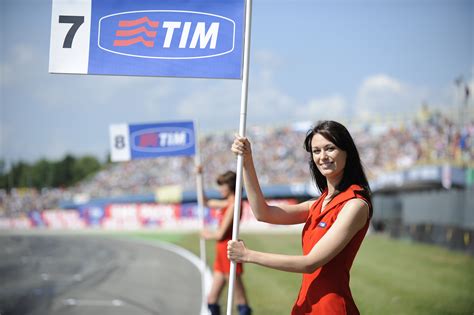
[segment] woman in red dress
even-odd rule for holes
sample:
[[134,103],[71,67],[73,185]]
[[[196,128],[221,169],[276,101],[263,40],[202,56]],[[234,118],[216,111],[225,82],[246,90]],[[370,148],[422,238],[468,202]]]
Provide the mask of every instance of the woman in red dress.
[[304,142],[305,148],[309,155],[310,169],[314,180],[322,195],[316,200],[310,200],[296,205],[270,206],[266,202],[260,188],[253,162],[250,142],[246,138],[237,136],[232,146],[232,151],[243,156],[244,163],[243,174],[247,196],[253,212],[258,220],[275,224],[292,224],[305,223],[302,233],[303,255],[292,256],[260,252],[248,249],[242,241],[228,241],[228,255],[231,260],[238,262],[253,263],[279,270],[304,274],[301,287],[291,314],[359,314],[349,288],[349,272],[355,257],[368,229],[372,212],[370,187],[363,169],[357,149],[350,134],[344,126],[334,121],[323,121],[308,132]]
[[[232,239],[233,212],[235,196],[236,174],[232,171],[228,171],[217,178],[217,182],[221,196],[225,199],[206,199],[203,191],[200,192],[207,207],[221,210],[218,218],[219,226],[216,231],[203,230],[200,236],[207,240],[216,240],[216,245],[213,280],[210,292],[208,296],[208,307],[211,315],[220,315],[220,306],[218,303],[223,289],[229,277],[230,269],[230,261],[227,256],[227,242]],[[251,315],[251,309],[248,304],[244,286],[241,276],[243,272],[242,264],[237,264],[236,268],[235,291],[235,302],[240,315]],[[202,168],[198,166],[197,171],[202,173]]]

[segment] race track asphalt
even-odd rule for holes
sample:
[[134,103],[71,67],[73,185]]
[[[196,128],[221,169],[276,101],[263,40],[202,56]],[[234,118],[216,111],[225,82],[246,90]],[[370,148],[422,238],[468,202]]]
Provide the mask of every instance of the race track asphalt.
[[120,315],[125,314],[142,315],[185,315],[200,314],[201,306],[201,277],[198,268],[188,260],[167,249],[161,248],[144,242],[100,235],[57,235],[15,235],[1,234],[0,239],[0,315],[20,314],[25,315]]

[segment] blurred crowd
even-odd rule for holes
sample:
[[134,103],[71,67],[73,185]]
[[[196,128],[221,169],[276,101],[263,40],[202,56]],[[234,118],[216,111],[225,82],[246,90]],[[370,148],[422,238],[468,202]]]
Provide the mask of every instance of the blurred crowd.
[[[474,167],[474,121],[459,123],[436,111],[423,107],[413,119],[399,121],[343,122],[349,129],[357,145],[369,179],[375,178],[383,172],[406,169],[419,164],[437,165],[447,163],[462,167]],[[136,160],[122,163],[115,163],[97,173],[94,177],[68,189],[45,189],[38,191],[31,189],[13,189],[10,193],[0,190],[0,214],[13,214],[36,209],[56,208],[60,200],[84,201],[90,198],[122,196],[154,193],[158,187],[170,185],[180,185],[185,190],[195,188],[195,166],[194,157],[170,157],[165,158]],[[285,126],[261,126],[248,128],[247,135],[251,139],[256,167],[262,185],[290,184],[305,183],[311,180],[308,165],[310,157],[303,147],[303,140],[312,123],[299,123]],[[236,159],[230,150],[234,131],[205,134],[200,139],[201,160],[204,170],[204,183],[207,188],[215,188],[214,179],[223,171],[236,169]]]
[[4,190],[0,188],[0,215],[14,216],[25,215],[28,211],[35,210],[53,209],[56,208],[61,200],[72,198],[71,192],[65,189],[55,188],[44,188],[39,191],[35,189],[25,188],[13,188],[8,193]]

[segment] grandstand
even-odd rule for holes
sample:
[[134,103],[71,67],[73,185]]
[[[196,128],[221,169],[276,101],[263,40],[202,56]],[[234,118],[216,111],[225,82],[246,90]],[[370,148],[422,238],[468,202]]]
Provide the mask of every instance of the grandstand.
[[[375,213],[374,224],[377,230],[384,230],[396,237],[409,237],[419,240],[444,244],[454,248],[465,249],[473,253],[474,223],[474,202],[469,192],[473,187],[474,151],[474,122],[472,113],[443,112],[423,106],[418,113],[392,118],[351,121],[344,122],[348,127],[357,144],[374,192]],[[25,218],[31,220],[31,212],[62,208],[78,210],[104,208],[109,204],[160,203],[155,194],[157,187],[179,185],[184,192],[180,197],[182,203],[195,203],[194,184],[194,159],[189,157],[136,160],[124,163],[112,164],[89,179],[69,189],[44,189],[40,191],[22,188],[12,189],[9,193],[0,190],[0,208],[3,218]],[[313,197],[318,194],[310,182],[308,166],[305,162],[308,158],[302,143],[311,123],[300,122],[283,126],[260,126],[250,127],[247,134],[252,141],[256,167],[268,198],[297,201]],[[235,168],[235,157],[229,152],[234,130],[202,135],[200,142],[206,187],[212,188],[217,174]],[[4,219],[2,226],[8,226]]]

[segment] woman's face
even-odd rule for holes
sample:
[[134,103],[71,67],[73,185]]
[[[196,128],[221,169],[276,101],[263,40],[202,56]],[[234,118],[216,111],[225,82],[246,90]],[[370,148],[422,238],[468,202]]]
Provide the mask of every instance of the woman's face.
[[312,139],[311,144],[312,154],[313,160],[321,174],[328,179],[342,179],[344,168],[346,163],[346,159],[347,155],[346,152],[337,147],[337,146],[319,134],[315,134]]
[[218,186],[218,189],[220,193],[223,198],[227,198],[230,194],[230,190],[228,185],[227,184],[223,184]]

